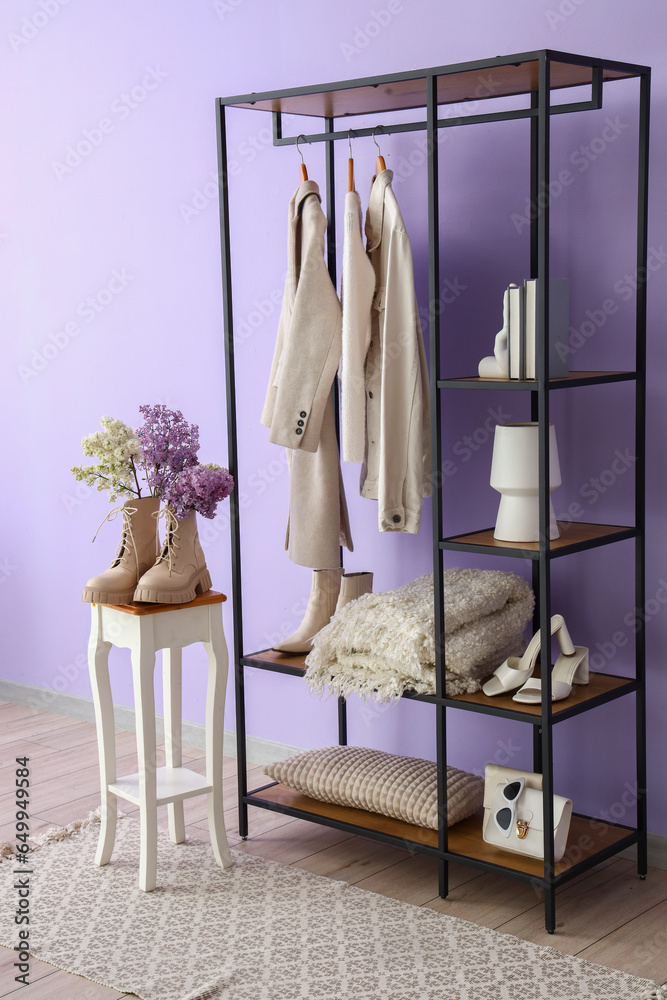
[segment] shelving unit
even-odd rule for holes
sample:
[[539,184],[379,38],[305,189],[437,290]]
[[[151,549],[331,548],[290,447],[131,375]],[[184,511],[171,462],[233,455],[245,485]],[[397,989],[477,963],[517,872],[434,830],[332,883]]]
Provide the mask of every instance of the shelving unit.
[[[435,713],[440,829],[434,832],[363,811],[316,802],[277,783],[247,790],[245,736],[245,669],[258,669],[302,677],[305,658],[288,657],[270,650],[248,653],[244,650],[241,596],[241,519],[236,493],[231,496],[232,560],[240,835],[248,836],[248,806],[272,810],[431,855],[438,858],[440,895],[447,896],[450,860],[531,883],[544,889],[546,928],[554,932],[556,887],[631,845],[637,845],[638,874],[645,878],[647,867],[646,842],[645,656],[643,630],[636,632],[634,678],[592,673],[589,686],[575,688],[567,700],[551,704],[551,671],[545,671],[543,705],[517,705],[510,696],[488,699],[482,694],[446,697],[443,593],[444,551],[457,551],[530,560],[537,605],[534,627],[550,637],[551,600],[550,567],[553,558],[633,539],[635,554],[635,606],[644,606],[644,479],[646,283],[640,283],[636,295],[636,363],[633,371],[577,371],[562,379],[548,378],[548,283],[539,283],[538,322],[543,335],[538,345],[536,381],[483,380],[474,376],[442,377],[439,311],[429,314],[431,423],[434,462],[433,539],[436,694],[403,696],[433,704]],[[647,67],[544,50],[405,73],[218,99],[217,110],[229,458],[232,475],[237,469],[236,410],[226,128],[227,107],[264,111],[272,115],[274,145],[295,144],[297,136],[283,136],[283,114],[323,118],[323,131],[303,136],[308,143],[325,142],[326,204],[328,218],[327,259],[332,282],[337,284],[333,142],[346,139],[355,116],[420,109],[427,119],[382,124],[382,133],[420,131],[427,132],[429,301],[437,302],[439,286],[438,129],[530,118],[531,204],[538,204],[538,193],[549,190],[551,116],[601,109],[605,89],[618,79],[639,78],[636,262],[640,275],[647,262],[647,201],[650,71]],[[636,826],[613,824],[574,814],[565,858],[555,864],[553,838],[546,838],[544,863],[498,850],[483,842],[479,815],[448,829],[445,772],[447,710],[468,711],[516,720],[533,726],[533,768],[544,775],[544,831],[553,830],[553,726],[627,695],[635,695],[638,800]],[[496,541],[490,528],[444,538],[441,477],[438,473],[442,454],[441,393],[452,389],[530,392],[531,420],[539,422],[540,542],[523,544]],[[548,541],[549,398],[552,391],[628,381],[635,384],[635,508],[632,526],[559,521],[561,537]],[[454,117],[439,118],[439,106],[478,100],[481,74],[492,72],[493,92],[487,99],[526,94],[528,106]],[[530,277],[549,276],[549,200],[530,222]],[[589,100],[552,104],[554,91],[590,86]],[[345,701],[338,699],[339,743],[348,742]],[[541,663],[550,663],[550,638],[542,640]],[[373,128],[354,128],[355,137],[372,134]],[[337,119],[344,119],[344,128],[336,129]]]

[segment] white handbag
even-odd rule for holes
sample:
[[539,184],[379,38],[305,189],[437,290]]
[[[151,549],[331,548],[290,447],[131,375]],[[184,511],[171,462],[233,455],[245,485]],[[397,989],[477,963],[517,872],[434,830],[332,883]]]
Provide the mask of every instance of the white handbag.
[[[484,841],[500,849],[540,859],[544,859],[544,845],[542,775],[487,763],[485,770],[483,837]],[[553,795],[555,861],[561,860],[565,852],[572,813],[572,801],[565,797]]]

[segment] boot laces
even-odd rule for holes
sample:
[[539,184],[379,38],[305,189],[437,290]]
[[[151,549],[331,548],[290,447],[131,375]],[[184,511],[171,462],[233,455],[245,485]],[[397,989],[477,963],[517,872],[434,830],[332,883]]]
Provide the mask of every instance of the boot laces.
[[166,536],[161,552],[157,558],[157,562],[167,562],[170,577],[172,572],[172,562],[175,557],[176,552],[181,547],[177,540],[178,534],[179,523],[171,507],[165,506],[152,515],[158,524],[160,518],[164,516]]
[[137,513],[138,508],[134,507],[128,507],[123,504],[113,509],[109,513],[102,521],[98,527],[92,540],[94,542],[100,530],[106,521],[114,521],[120,512],[123,518],[123,525],[121,537],[112,565],[114,567],[122,563],[126,560],[128,553],[128,538],[134,551],[135,559],[138,563],[138,553],[132,529],[132,516]]

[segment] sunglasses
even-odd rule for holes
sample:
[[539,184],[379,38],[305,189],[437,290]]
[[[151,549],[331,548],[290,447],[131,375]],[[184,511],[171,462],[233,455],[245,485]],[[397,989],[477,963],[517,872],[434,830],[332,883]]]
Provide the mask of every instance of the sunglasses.
[[507,805],[496,810],[494,814],[494,821],[496,826],[504,837],[509,838],[514,822],[516,810],[516,805],[524,788],[525,782],[525,778],[521,778],[509,782],[502,786],[501,795]]

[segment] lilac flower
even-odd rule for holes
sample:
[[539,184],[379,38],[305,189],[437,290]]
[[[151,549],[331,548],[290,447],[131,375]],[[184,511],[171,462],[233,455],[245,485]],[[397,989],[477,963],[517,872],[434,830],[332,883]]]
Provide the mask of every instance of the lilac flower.
[[140,406],[139,410],[144,419],[144,423],[136,432],[140,445],[142,458],[147,480],[153,494],[163,498],[167,489],[175,482],[177,477],[183,470],[197,465],[197,456],[199,448],[199,430],[198,425],[188,423],[183,417],[181,411],[169,409],[161,403],[153,406],[146,405]]
[[85,456],[97,456],[99,460],[96,465],[73,467],[72,471],[76,479],[96,488],[100,491],[108,490],[110,503],[121,497],[134,496],[141,496],[141,488],[137,476],[137,465],[141,458],[139,442],[135,434],[130,427],[121,421],[104,415],[99,421],[103,429],[83,438],[82,443]]
[[228,470],[213,464],[200,464],[183,469],[167,487],[164,494],[164,500],[170,504],[177,519],[182,520],[188,517],[193,510],[206,518],[214,518],[218,502],[227,498],[234,488],[234,481]]

